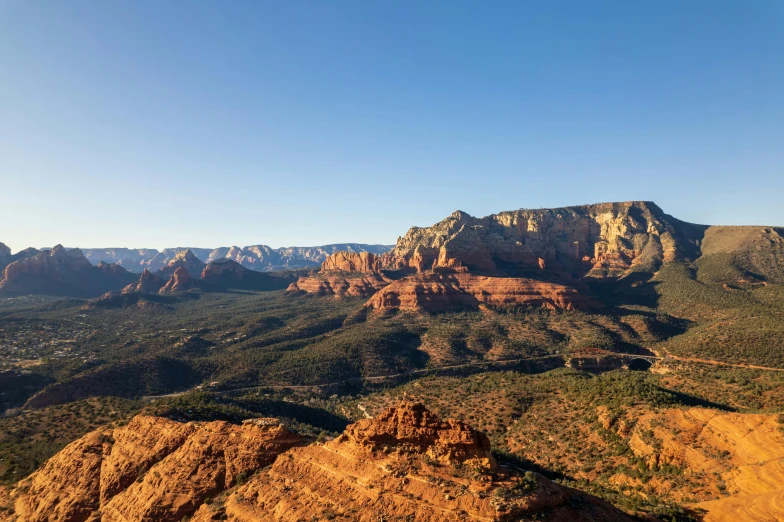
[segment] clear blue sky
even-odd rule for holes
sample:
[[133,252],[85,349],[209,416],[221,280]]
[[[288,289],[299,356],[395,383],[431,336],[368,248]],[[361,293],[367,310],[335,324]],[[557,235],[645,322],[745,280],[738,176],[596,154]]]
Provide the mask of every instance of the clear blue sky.
[[784,225],[784,2],[780,0],[515,1],[164,1],[0,0],[0,240],[16,250],[29,246],[128,246],[311,245],[345,241],[392,243],[412,225],[428,226],[459,208],[477,216],[522,207],[548,207],[616,200],[649,199],[679,218],[702,223]]

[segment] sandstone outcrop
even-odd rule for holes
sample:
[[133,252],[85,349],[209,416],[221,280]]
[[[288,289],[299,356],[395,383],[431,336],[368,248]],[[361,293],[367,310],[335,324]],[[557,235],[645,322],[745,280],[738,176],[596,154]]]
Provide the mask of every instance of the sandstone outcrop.
[[328,257],[321,266],[321,271],[324,272],[336,271],[341,272],[351,272],[376,273],[380,271],[382,267],[380,257],[368,252],[357,253],[353,252],[336,252]]
[[211,506],[202,506],[192,519],[198,521],[223,519],[247,522],[255,521],[348,520],[356,521],[401,520],[440,522],[465,520],[504,521],[532,519],[554,521],[628,521],[632,520],[603,501],[553,483],[533,473],[522,474],[498,465],[490,453],[488,438],[459,421],[439,419],[421,405],[405,402],[374,419],[364,420],[348,427],[343,435],[327,443],[294,448],[278,458],[270,469],[259,473],[229,496],[220,511]]
[[501,306],[521,305],[551,309],[584,309],[599,308],[599,304],[570,286],[524,278],[513,278],[478,276],[473,274],[436,271],[430,271],[403,278],[393,282],[376,293],[368,302],[368,306],[374,309],[396,308],[414,310],[440,310],[461,307],[475,308],[480,305]]
[[380,273],[359,272],[352,274],[328,273],[320,273],[300,278],[289,286],[287,291],[293,293],[304,292],[319,295],[332,295],[338,297],[348,296],[359,297],[370,297],[391,282]]
[[194,512],[204,501],[229,487],[241,478],[272,462],[276,456],[299,442],[299,437],[289,431],[278,422],[248,423],[238,426],[224,422],[194,423],[180,423],[157,417],[137,416],[127,426],[93,432],[70,444],[10,492],[18,522],[47,521],[178,521]]
[[176,268],[166,283],[158,292],[160,294],[171,294],[186,291],[194,287],[194,283],[187,269],[181,266]]
[[66,250],[61,244],[52,249],[39,252],[12,262],[5,267],[0,278],[0,292],[17,294],[40,293],[54,295],[67,295],[77,297],[92,297],[113,290],[117,290],[128,284],[133,276],[121,267],[104,263],[94,266],[87,260],[79,249]]
[[694,408],[686,410],[669,410],[640,416],[630,440],[630,445],[637,456],[645,458],[650,466],[673,465],[681,468],[690,474],[701,474],[718,477],[711,484],[715,488],[716,483],[724,481],[724,488],[715,490],[714,495],[722,498],[699,503],[695,506],[707,510],[704,522],[726,522],[743,521],[758,522],[783,519],[784,483],[784,435],[778,415],[728,413],[710,409]]
[[154,294],[158,292],[165,283],[162,279],[145,268],[137,281],[125,287],[122,291],[123,294],[133,293],[137,292],[141,293]]
[[372,253],[336,252],[328,257],[323,263],[320,271],[316,274],[304,277],[293,283],[288,288],[288,292],[304,292],[321,295],[369,297],[392,282],[381,273],[382,263],[381,257]]

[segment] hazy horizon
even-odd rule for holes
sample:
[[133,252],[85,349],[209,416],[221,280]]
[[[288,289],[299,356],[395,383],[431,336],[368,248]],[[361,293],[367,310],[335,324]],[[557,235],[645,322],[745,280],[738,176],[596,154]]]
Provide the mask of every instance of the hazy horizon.
[[391,244],[412,226],[430,226],[459,208],[477,217],[518,208],[558,207],[604,201],[651,200],[677,219],[704,224],[784,226],[784,4],[771,0],[755,2],[551,2],[540,4],[506,1],[483,4],[465,1],[401,2],[384,5],[352,1],[291,3],[249,2],[216,3],[166,2],[103,3],[42,1],[0,3],[0,191],[0,241],[16,251],[32,246],[61,244],[86,248],[164,248],[173,245],[321,245],[339,243]]

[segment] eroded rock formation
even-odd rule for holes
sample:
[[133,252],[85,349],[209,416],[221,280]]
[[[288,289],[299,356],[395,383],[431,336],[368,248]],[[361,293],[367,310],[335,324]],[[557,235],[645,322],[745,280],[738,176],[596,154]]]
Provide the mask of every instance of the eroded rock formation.
[[171,294],[185,291],[193,288],[194,282],[191,278],[190,274],[186,268],[181,266],[176,268],[166,283],[158,292],[160,294]]
[[[367,304],[373,308],[437,309],[447,307],[487,305],[531,305],[557,309],[593,307],[596,303],[586,295],[587,288],[578,281],[583,278],[618,278],[634,272],[654,273],[662,264],[679,259],[695,259],[699,251],[699,241],[706,227],[681,222],[663,213],[655,204],[648,202],[626,202],[548,209],[510,211],[477,219],[459,210],[441,222],[427,228],[414,227],[398,240],[396,247],[387,254],[360,259],[351,254],[332,255],[324,264],[318,275],[302,279],[290,289],[322,294],[348,295],[366,295],[373,290],[379,290]],[[361,274],[377,274],[371,282],[363,281]],[[392,272],[396,272],[395,282],[388,276]]]
[[188,249],[176,253],[173,259],[172,259],[162,268],[157,273],[158,277],[164,280],[169,279],[175,272],[179,268],[183,268],[190,274],[200,274],[207,265],[196,256],[190,249]]
[[240,426],[222,422],[196,423],[180,423],[157,417],[137,416],[125,427],[93,432],[70,444],[10,492],[18,522],[51,521],[178,521],[194,512],[205,500],[230,487],[237,480],[272,462],[277,455],[299,442],[299,438],[277,422],[246,423]]
[[374,419],[363,420],[348,427],[342,436],[326,443],[294,448],[278,458],[270,469],[259,474],[228,497],[221,512],[204,505],[194,516],[193,521],[217,520],[224,517],[236,521],[294,521],[331,519],[356,521],[405,520],[438,522],[469,520],[498,521],[530,519],[554,521],[628,521],[632,520],[603,501],[553,483],[533,473],[523,474],[499,466],[490,454],[488,438],[459,421],[439,419],[420,404],[405,402]]
[[698,503],[698,507],[707,510],[704,520],[708,522],[730,522],[739,521],[760,522],[781,519],[784,499],[784,435],[778,415],[728,413],[711,409],[694,408],[686,410],[670,410],[640,416],[630,440],[630,445],[637,456],[645,458],[650,466],[674,465],[691,474],[702,474],[718,477],[712,487],[722,479],[724,488],[713,493],[724,498]]
[[648,202],[625,202],[547,209],[508,211],[478,219],[458,210],[441,222],[429,228],[414,227],[399,240],[391,256],[418,270],[449,266],[456,261],[472,270],[490,273],[512,271],[517,268],[538,268],[541,263],[564,270],[574,276],[617,277],[631,270],[654,270],[663,263],[675,259],[693,256],[697,250],[696,241],[705,227],[687,224],[663,213],[655,204]]
[[436,270],[413,275],[391,283],[373,295],[368,302],[368,306],[375,309],[396,308],[413,310],[422,309],[431,311],[459,307],[475,308],[481,305],[499,306],[520,305],[553,309],[583,309],[598,308],[599,304],[570,286],[524,278],[510,278],[479,276],[466,273],[441,272]]
[[125,287],[122,291],[123,294],[133,293],[135,292],[151,294],[157,293],[165,283],[162,279],[145,268],[139,278],[139,280]]
[[289,292],[304,292],[322,295],[369,297],[392,281],[381,273],[382,261],[380,257],[370,253],[338,252],[329,256],[323,263],[319,272],[302,278],[290,285],[288,289]]
[[382,267],[380,257],[368,252],[357,253],[351,252],[336,252],[328,257],[320,267],[323,272],[335,271],[352,272],[375,273],[380,271]]

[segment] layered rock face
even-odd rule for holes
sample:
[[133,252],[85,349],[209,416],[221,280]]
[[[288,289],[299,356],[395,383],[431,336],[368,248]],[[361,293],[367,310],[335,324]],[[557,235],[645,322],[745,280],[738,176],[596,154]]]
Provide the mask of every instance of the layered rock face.
[[87,260],[79,249],[66,250],[61,244],[50,250],[46,250],[12,262],[6,266],[0,279],[0,292],[17,294],[36,293],[48,293],[54,295],[71,295],[77,297],[90,297],[121,288],[129,283],[133,276],[121,267],[103,263],[95,267]]
[[272,462],[276,456],[299,442],[299,437],[289,431],[274,419],[237,426],[222,422],[196,423],[180,423],[157,417],[137,416],[126,427],[93,432],[70,444],[11,492],[16,518],[19,522],[46,521],[178,521],[194,512],[204,501],[231,486],[240,478]]
[[190,274],[186,268],[180,266],[175,269],[174,272],[166,283],[158,292],[160,294],[171,294],[186,291],[194,287],[194,282],[191,278]]
[[[433,310],[454,307],[525,305],[554,309],[593,308],[599,305],[587,295],[587,286],[578,282],[584,278],[618,278],[634,272],[654,273],[662,264],[679,259],[697,259],[699,252],[699,241],[706,228],[681,222],[663,213],[655,204],[647,202],[625,202],[550,209],[509,211],[477,219],[459,210],[430,228],[411,228],[391,252],[373,258],[359,259],[348,254],[331,256],[324,264],[320,274],[299,280],[291,289],[320,294],[366,295],[377,289],[367,305],[375,309],[396,308]],[[394,282],[388,276],[394,272],[398,276]],[[341,271],[339,278],[332,272]]]
[[303,292],[319,295],[332,295],[338,297],[350,296],[355,297],[368,297],[373,295],[379,290],[389,284],[389,280],[378,274],[359,273],[352,276],[324,273],[303,277],[290,285],[287,290],[292,293]]
[[508,211],[478,219],[458,210],[441,222],[429,228],[412,228],[398,242],[391,254],[396,264],[409,266],[421,271],[432,268],[462,265],[473,271],[492,273],[512,271],[516,268],[538,268],[542,265],[563,270],[576,277],[618,277],[634,269],[652,271],[665,262],[679,258],[694,256],[701,231],[705,228],[681,222],[663,213],[655,204],[648,202],[625,202],[547,209]]
[[322,295],[369,297],[392,282],[381,273],[381,258],[371,253],[338,252],[329,256],[323,263],[319,273],[303,277],[288,287],[288,292],[304,292]]
[[784,500],[784,434],[777,414],[750,414],[728,413],[712,409],[694,408],[686,410],[668,410],[639,416],[629,444],[637,456],[645,458],[650,466],[674,465],[683,469],[688,473],[711,475],[721,478],[727,488],[716,492],[719,496],[729,495],[724,498],[698,503],[698,507],[707,510],[704,520],[708,522],[728,522],[741,521],[760,522],[782,519],[782,507]]
[[364,252],[360,253],[346,252],[336,252],[328,257],[323,263],[321,267],[321,271],[335,271],[352,272],[375,273],[380,271],[382,266],[380,257],[370,253]]
[[420,309],[433,311],[461,307],[475,308],[481,305],[498,306],[521,305],[551,309],[579,309],[583,310],[600,307],[598,303],[569,286],[523,278],[508,278],[479,276],[463,273],[441,273],[436,271],[414,275],[391,283],[373,295],[367,305],[374,309],[396,308],[413,310]]
[[631,519],[604,502],[574,490],[562,487],[532,473],[524,475],[499,466],[490,454],[488,438],[459,421],[439,419],[420,404],[405,402],[374,419],[364,420],[348,427],[343,435],[327,443],[294,448],[278,458],[270,469],[259,474],[228,497],[221,513],[203,505],[193,517],[194,521],[224,519],[247,522],[256,521],[348,520],[357,521],[402,520],[440,522],[465,520],[504,521],[531,519],[553,521],[627,521]]

